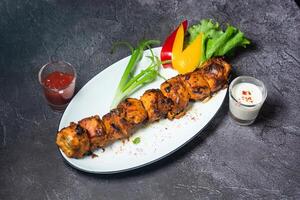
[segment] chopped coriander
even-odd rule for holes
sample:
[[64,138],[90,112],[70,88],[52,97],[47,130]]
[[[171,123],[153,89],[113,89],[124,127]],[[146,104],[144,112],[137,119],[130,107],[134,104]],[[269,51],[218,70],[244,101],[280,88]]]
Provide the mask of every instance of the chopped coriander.
[[141,140],[140,137],[136,137],[133,141],[133,144],[139,144]]

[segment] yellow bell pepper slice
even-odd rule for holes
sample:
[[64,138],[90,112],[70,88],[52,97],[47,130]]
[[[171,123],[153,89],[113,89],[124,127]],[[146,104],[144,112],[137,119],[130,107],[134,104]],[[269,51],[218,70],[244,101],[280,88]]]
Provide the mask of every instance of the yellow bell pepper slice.
[[179,27],[177,32],[176,35],[173,45],[172,50],[172,61],[178,57],[182,53],[184,41],[184,29],[182,23]]
[[194,71],[198,66],[200,62],[202,49],[202,44],[201,46],[203,33],[200,33],[192,43],[182,51],[183,47],[184,39],[184,30],[182,24],[179,28],[175,38],[174,44],[172,50],[172,62],[173,68],[179,72],[181,74],[185,74]]

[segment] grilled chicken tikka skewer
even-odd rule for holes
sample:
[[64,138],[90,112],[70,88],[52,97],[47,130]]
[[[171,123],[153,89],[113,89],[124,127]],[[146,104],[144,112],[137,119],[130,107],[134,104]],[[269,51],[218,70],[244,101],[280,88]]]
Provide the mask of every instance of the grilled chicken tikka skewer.
[[210,97],[214,93],[227,86],[228,77],[231,69],[231,66],[221,58],[213,58],[205,63],[202,68],[190,73],[183,75],[179,75],[169,79],[162,83],[160,89],[154,89],[148,90],[141,96],[140,100],[132,98],[128,98],[123,101],[114,109],[103,116],[102,121],[98,115],[81,119],[77,124],[73,122],[69,126],[64,128],[57,133],[56,143],[68,157],[76,158],[80,158],[98,148],[103,148],[117,140],[129,138],[137,127],[147,122],[153,122],[166,117],[171,120],[183,116],[190,100],[203,100]]

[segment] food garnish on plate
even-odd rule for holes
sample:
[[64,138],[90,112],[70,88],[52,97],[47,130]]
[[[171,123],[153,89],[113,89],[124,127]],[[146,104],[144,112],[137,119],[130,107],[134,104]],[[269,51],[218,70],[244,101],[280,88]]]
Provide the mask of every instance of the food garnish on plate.
[[[204,19],[197,24],[190,26],[192,27],[187,28],[187,20],[183,21],[167,38],[162,46],[162,50],[160,56],[162,61],[171,60],[173,61],[168,64],[162,65],[165,67],[172,67],[180,73],[182,74],[187,73],[193,71],[197,68],[201,68],[204,62],[211,58],[215,57],[219,57],[228,56],[232,54],[236,48],[241,47],[245,47],[250,44],[250,41],[245,37],[243,32],[236,28],[230,25],[229,24],[224,32],[217,22],[213,22],[213,20],[208,19]],[[183,44],[186,40],[187,45]],[[183,46],[187,46],[185,50]]]

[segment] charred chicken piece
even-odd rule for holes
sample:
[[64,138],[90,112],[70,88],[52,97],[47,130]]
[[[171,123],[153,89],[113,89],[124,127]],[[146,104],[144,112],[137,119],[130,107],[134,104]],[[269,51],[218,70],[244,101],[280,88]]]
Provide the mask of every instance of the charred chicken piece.
[[200,70],[196,70],[196,71],[189,73],[185,75],[181,76],[183,82],[190,96],[190,99],[195,100],[202,100],[210,96],[210,87],[208,83],[203,77],[202,73]]
[[97,148],[102,148],[106,146],[109,142],[109,140],[106,133],[104,125],[102,121],[98,115],[94,115],[96,116],[88,117],[83,119],[78,122],[80,126],[87,130],[88,135],[90,140],[91,150],[95,150]]
[[172,100],[164,96],[160,90],[158,89],[149,89],[151,90],[147,90],[140,98],[148,114],[148,118],[149,122],[153,122],[166,117],[168,112],[171,110],[173,104]]
[[146,111],[141,101],[137,99],[133,98],[127,98],[118,105],[117,108],[121,110],[124,114],[125,120],[131,124],[134,125],[138,125],[146,121],[148,116]]
[[183,82],[182,81],[181,74],[177,76],[172,78],[168,80],[161,84],[160,88],[164,96],[171,99],[173,102],[172,110],[168,113],[168,118],[171,119],[176,118],[180,118],[185,113],[184,110],[188,105],[190,96]]
[[227,86],[228,75],[229,75],[231,68],[230,64],[227,63],[227,62],[220,58],[216,58],[208,60],[204,65],[203,65],[201,70],[203,74],[204,79],[208,82],[211,92],[213,93],[221,89],[226,86]]
[[112,110],[111,111],[102,117],[102,120],[106,130],[106,134],[108,135],[108,139],[111,141],[127,138],[131,135],[131,132],[134,127],[134,126],[125,119],[125,115],[122,109],[118,108]]
[[73,123],[70,123],[70,126],[64,128],[57,133],[56,143],[63,152],[69,157],[75,158],[79,158],[83,157],[86,153],[90,152],[90,143],[88,135],[86,130],[79,125],[75,123],[71,122]]

